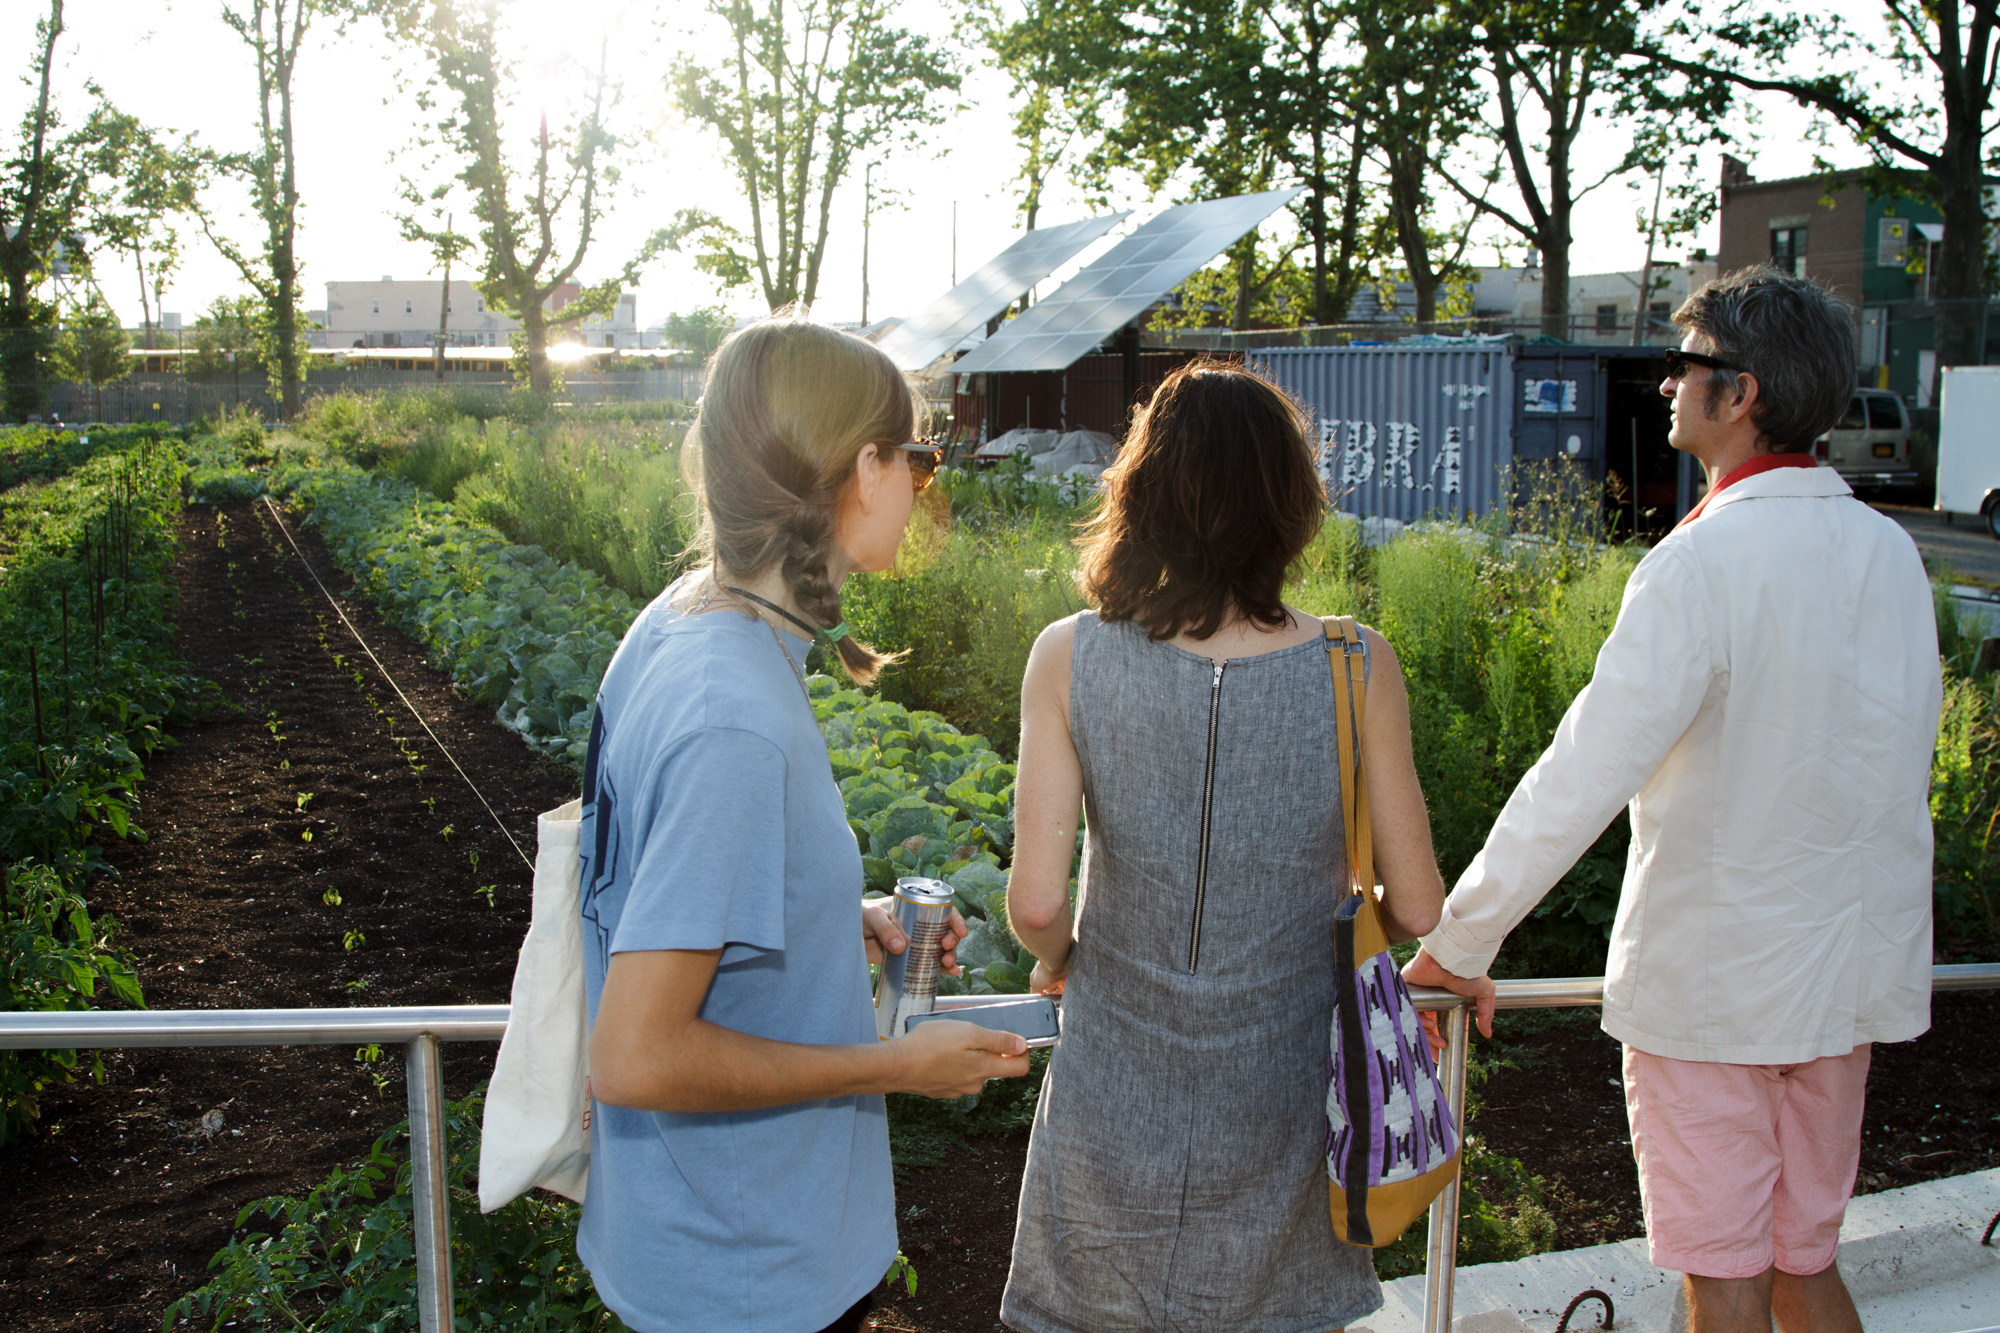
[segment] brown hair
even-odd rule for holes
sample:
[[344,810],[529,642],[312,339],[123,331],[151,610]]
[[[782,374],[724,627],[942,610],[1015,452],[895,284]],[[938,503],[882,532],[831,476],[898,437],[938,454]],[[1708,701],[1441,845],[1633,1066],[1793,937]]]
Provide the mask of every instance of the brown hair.
[[[1671,318],[1676,326],[1705,336],[1717,356],[1747,369],[1757,380],[1760,395],[1750,411],[1762,445],[1772,452],[1810,452],[1814,440],[1836,424],[1857,387],[1855,321],[1853,309],[1813,281],[1761,264],[1716,278],[1691,294]],[[1710,370],[1704,409],[1711,418],[1718,414],[1721,398],[1737,385],[1734,372]]]
[[1104,505],[1080,539],[1079,584],[1105,621],[1133,620],[1157,642],[1185,632],[1202,639],[1215,634],[1233,612],[1263,626],[1278,627],[1289,622],[1281,597],[1284,574],[1317,533],[1324,520],[1326,495],[1307,437],[1305,414],[1285,393],[1258,373],[1235,364],[1205,361],[1178,368],[1166,378],[1136,417],[1115,466],[1106,471]]
[[[731,333],[712,357],[698,412],[684,454],[702,507],[695,547],[734,578],[753,577],[780,562],[787,587],[808,621],[827,629],[843,621],[839,592],[826,570],[842,494],[852,482],[859,450],[871,442],[884,449],[911,439],[916,421],[915,399],[901,374],[885,354],[869,343],[789,312]],[[883,666],[895,660],[848,635],[835,642],[842,665],[858,683],[871,684]]]

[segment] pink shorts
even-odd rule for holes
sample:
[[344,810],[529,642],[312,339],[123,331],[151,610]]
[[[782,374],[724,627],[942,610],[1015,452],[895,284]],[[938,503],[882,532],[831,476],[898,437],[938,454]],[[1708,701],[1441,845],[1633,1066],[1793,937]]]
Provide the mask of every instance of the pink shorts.
[[1845,1207],[1856,1179],[1865,1089],[1872,1047],[1864,1043],[1847,1054],[1787,1065],[1740,1065],[1676,1060],[1624,1047],[1623,1069],[1631,1136],[1639,1173],[1651,1259],[1659,1267],[1712,1278],[1751,1278],[1774,1266],[1798,1277],[1816,1274],[1834,1262]]

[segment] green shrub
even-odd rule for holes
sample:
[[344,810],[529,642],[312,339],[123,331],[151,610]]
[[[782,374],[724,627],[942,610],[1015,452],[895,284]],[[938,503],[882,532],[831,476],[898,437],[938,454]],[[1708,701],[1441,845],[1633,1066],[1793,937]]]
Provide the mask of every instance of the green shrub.
[[2000,948],[2000,858],[1994,855],[1994,834],[2000,822],[2000,677],[1989,673],[1974,679],[1948,669],[1937,745],[1932,762],[1931,803],[1934,837],[1934,903],[1941,944],[1978,956],[1993,957]]
[[[128,437],[123,451],[100,453],[56,480],[0,494],[0,763],[0,869],[6,887],[0,914],[0,1009],[83,1008],[104,989],[128,1003],[141,1002],[127,962],[109,943],[109,922],[93,923],[80,893],[89,873],[108,871],[99,843],[107,838],[143,836],[133,823],[143,759],[170,742],[165,726],[191,720],[218,692],[190,677],[172,653],[172,631],[163,623],[170,590],[171,530],[179,508],[184,464],[178,439],[151,432]],[[40,1088],[74,1074],[72,1052],[0,1055],[0,1143],[32,1130]]]
[[[110,917],[93,920],[83,899],[65,884],[53,867],[25,859],[0,869],[0,1012],[55,1012],[88,1009],[102,988],[129,1006],[144,1007],[131,955],[111,944],[117,925]],[[74,1050],[0,1050],[0,1147],[32,1134],[38,1120],[41,1094],[47,1086],[72,1082],[80,1069]],[[95,1079],[103,1076],[102,1053],[91,1051],[86,1069]]]
[[[236,1218],[236,1236],[209,1262],[214,1278],[167,1309],[162,1331],[190,1325],[215,1331],[235,1324],[326,1333],[385,1333],[418,1329],[412,1189],[407,1120],[378,1138],[363,1163],[337,1170],[303,1198],[275,1196],[247,1205]],[[580,1207],[536,1190],[489,1215],[479,1212],[476,1181],[484,1085],[460,1102],[444,1102],[455,1328],[619,1331],[626,1327],[602,1305],[575,1250]]]
[[184,429],[156,422],[121,425],[97,425],[82,431],[40,425],[0,426],[0,492],[25,482],[45,482],[58,479],[89,460],[106,453],[123,453],[139,444],[185,439]]

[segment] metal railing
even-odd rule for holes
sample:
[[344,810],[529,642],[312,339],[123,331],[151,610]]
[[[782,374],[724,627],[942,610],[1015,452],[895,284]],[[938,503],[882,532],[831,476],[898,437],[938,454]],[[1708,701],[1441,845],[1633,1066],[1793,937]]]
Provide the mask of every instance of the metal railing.
[[[444,1041],[498,1041],[506,1031],[508,1005],[333,1009],[0,1013],[0,1049],[84,1049],[380,1043],[401,1045],[405,1050],[419,1322],[424,1333],[451,1329],[452,1290],[440,1051]],[[1455,1177],[1429,1210],[1424,1333],[1450,1333],[1461,1183]],[[1469,1017],[1469,1002],[1446,991],[1414,988],[1416,1009],[1442,1012],[1447,1047],[1440,1061],[1459,1141],[1463,1141]],[[1604,986],[1602,977],[1498,981],[1496,1007],[1502,1010],[1600,1005]],[[1934,966],[1934,992],[2000,988],[2000,964]]]

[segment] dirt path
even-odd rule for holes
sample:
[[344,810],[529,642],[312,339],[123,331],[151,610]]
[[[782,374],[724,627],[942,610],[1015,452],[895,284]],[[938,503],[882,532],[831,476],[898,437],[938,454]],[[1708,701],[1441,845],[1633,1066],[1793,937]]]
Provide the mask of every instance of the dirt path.
[[[188,510],[178,566],[180,650],[197,671],[219,682],[233,707],[178,735],[181,745],[156,759],[141,790],[147,841],[109,850],[121,876],[92,889],[93,904],[123,921],[152,1008],[231,1008],[504,1002],[528,912],[530,875],[486,813],[359,654],[258,504]],[[0,1326],[17,1333],[69,1330],[155,1333],[165,1304],[197,1284],[243,1203],[271,1194],[305,1192],[404,1115],[404,1092],[394,1051],[373,1068],[387,1077],[380,1089],[350,1047],[131,1051],[109,1057],[106,1084],[61,1090],[46,1100],[53,1137],[0,1152]],[[566,774],[539,760],[424,665],[418,647],[350,597],[346,613],[532,854],[534,815],[573,794]],[[447,1095],[460,1096],[490,1068],[491,1047],[447,1046]],[[345,589],[317,537],[290,523],[328,586]],[[226,1128],[212,1143],[194,1131],[201,1115],[220,1108]]]

